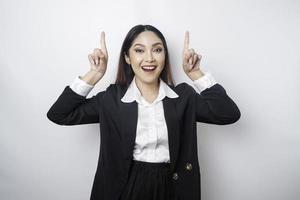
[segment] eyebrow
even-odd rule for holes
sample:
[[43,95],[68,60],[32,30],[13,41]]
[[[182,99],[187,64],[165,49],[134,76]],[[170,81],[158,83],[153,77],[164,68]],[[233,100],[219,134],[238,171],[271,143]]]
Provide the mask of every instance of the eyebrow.
[[[157,43],[152,44],[152,46],[155,46],[160,44],[161,45],[163,44],[161,42],[157,42]],[[140,45],[141,46],[145,46],[145,45],[137,43],[138,44],[133,45],[135,46]]]

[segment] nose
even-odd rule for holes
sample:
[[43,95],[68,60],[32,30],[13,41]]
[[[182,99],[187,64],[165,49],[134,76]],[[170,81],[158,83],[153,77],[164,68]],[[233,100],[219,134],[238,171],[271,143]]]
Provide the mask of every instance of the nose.
[[150,61],[148,62],[153,61],[153,55],[151,51],[147,53],[146,57],[146,61]]

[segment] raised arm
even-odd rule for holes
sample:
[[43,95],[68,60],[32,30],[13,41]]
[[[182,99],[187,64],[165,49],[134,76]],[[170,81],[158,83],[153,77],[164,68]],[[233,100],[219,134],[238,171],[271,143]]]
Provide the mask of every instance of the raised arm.
[[97,82],[99,82],[104,75],[107,67],[108,56],[105,41],[105,36],[103,31],[101,34],[101,49],[94,49],[93,53],[88,55],[90,63],[91,69],[83,76],[76,77],[74,81],[70,86],[66,86],[61,94],[51,107],[47,113],[47,118],[53,122],[60,125],[74,125],[95,123],[99,123],[99,112],[101,111],[102,101],[105,91],[100,92],[96,95],[90,98],[86,98],[87,95]]
[[187,88],[192,94],[192,102],[195,107],[196,121],[201,122],[223,125],[227,124],[231,124],[239,120],[241,114],[239,109],[235,103],[227,94],[224,88],[218,83],[213,78],[210,73],[205,73],[201,71],[200,66],[200,62],[202,56],[195,53],[194,49],[189,49],[189,34],[188,30],[185,34],[183,53],[183,67],[184,71],[187,75],[193,82],[200,92],[196,92],[192,87],[186,84]]

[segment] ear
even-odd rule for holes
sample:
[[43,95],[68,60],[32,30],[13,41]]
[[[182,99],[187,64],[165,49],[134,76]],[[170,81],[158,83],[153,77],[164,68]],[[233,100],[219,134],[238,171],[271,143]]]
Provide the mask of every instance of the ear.
[[126,63],[130,65],[130,59],[126,54],[125,52],[124,55]]

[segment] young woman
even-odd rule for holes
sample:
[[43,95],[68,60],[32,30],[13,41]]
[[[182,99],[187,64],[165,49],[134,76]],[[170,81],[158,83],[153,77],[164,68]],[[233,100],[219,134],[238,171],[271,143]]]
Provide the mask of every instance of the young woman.
[[200,184],[200,168],[198,163],[196,122],[200,122],[223,125],[235,123],[240,117],[240,112],[236,104],[227,94],[225,90],[213,77],[209,72],[203,72],[200,67],[201,56],[189,47],[189,32],[185,34],[183,53],[183,70],[199,91],[195,91],[193,87],[184,82],[174,86],[172,78],[167,45],[164,37],[161,32],[151,25],[137,25],[128,32],[121,49],[116,82],[90,98],[86,97],[95,84],[99,82],[106,72],[108,60],[104,31],[101,35],[101,49],[96,48],[93,53],[88,56],[91,68],[84,76],[78,76],[70,85],[65,87],[62,93],[47,113],[47,117],[56,124],[63,125],[74,125],[96,123],[100,124],[101,141],[99,158],[90,199],[95,200],[196,200],[201,199]]

